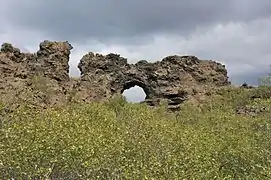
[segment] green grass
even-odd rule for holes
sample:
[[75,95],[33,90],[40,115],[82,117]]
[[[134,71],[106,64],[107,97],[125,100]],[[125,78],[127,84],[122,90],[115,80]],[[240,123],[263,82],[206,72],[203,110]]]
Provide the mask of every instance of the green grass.
[[[271,99],[266,94],[270,93],[270,88],[264,87],[256,90],[226,89],[219,91],[220,96],[211,96],[199,108],[188,104],[183,104],[181,111],[174,114],[166,111],[166,107],[150,108],[142,104],[131,104],[122,99],[113,99],[107,102],[94,103],[86,105],[74,104],[43,110],[35,110],[30,107],[25,106],[11,113],[2,115],[0,123],[0,179],[137,179],[261,179],[271,179]],[[254,116],[235,114],[235,108],[242,105],[246,105],[266,107],[266,111]],[[261,99],[249,99],[254,93],[261,94]],[[4,108],[4,104],[0,108]]]

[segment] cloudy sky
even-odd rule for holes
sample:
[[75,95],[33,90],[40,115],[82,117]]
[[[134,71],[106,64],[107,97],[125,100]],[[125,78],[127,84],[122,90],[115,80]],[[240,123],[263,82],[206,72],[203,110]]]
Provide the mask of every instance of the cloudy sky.
[[[9,42],[24,51],[35,52],[38,48],[38,44],[45,39],[52,40],[67,40],[75,47],[72,51],[70,65],[70,72],[72,76],[79,76],[77,65],[82,55],[90,51],[104,53],[117,53],[126,58],[132,63],[142,59],[153,61],[161,60],[165,56],[176,54],[181,55],[194,55],[202,59],[211,59],[225,64],[228,70],[229,76],[233,84],[242,84],[245,80],[251,84],[256,84],[258,78],[268,73],[271,62],[271,0],[206,0],[202,1],[196,0],[138,0],[134,1],[126,0],[79,0],[75,1],[59,0],[0,0],[1,5],[0,10],[0,43]],[[143,94],[137,89],[127,94],[132,101],[140,98]]]

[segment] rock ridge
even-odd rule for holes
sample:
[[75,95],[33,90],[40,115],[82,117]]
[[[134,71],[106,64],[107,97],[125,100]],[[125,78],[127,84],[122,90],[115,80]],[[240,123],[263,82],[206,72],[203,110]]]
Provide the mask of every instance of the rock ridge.
[[[47,106],[71,101],[82,102],[88,102],[110,98],[115,95],[122,94],[125,89],[128,89],[136,85],[141,87],[146,94],[146,98],[145,103],[154,106],[163,101],[167,103],[170,108],[174,109],[178,109],[181,103],[200,93],[204,93],[206,87],[217,87],[230,85],[225,66],[215,61],[209,60],[201,60],[194,56],[182,56],[174,55],[168,56],[157,62],[149,62],[145,60],[141,60],[134,64],[128,64],[127,58],[122,57],[118,54],[111,53],[104,55],[98,53],[90,52],[84,55],[79,62],[78,67],[81,73],[79,78],[74,78],[69,76],[69,57],[73,46],[67,41],[58,42],[45,40],[39,44],[39,50],[35,53],[24,53],[10,44],[6,43],[2,44],[0,54],[0,97],[17,97],[26,100],[30,103]],[[28,97],[31,93],[31,98]]]

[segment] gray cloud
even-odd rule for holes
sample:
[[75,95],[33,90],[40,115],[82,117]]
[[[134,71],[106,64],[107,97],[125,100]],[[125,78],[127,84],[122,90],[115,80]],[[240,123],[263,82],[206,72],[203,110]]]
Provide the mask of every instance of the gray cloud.
[[[14,25],[21,28],[28,28],[43,32],[57,39],[66,39],[83,42],[87,38],[91,38],[103,41],[112,41],[112,42],[124,40],[131,37],[141,37],[156,33],[173,33],[181,35],[187,35],[192,30],[200,26],[206,26],[218,23],[223,23],[231,21],[243,21],[245,22],[267,16],[271,11],[271,0],[265,0],[256,1],[246,0],[207,0],[203,1],[193,0],[188,1],[174,0],[150,0],[146,1],[140,0],[135,1],[119,0],[112,1],[104,0],[80,0],[76,1],[52,0],[41,1],[31,0],[11,0],[6,3],[6,17],[9,22]],[[140,40],[144,41],[146,37]]]

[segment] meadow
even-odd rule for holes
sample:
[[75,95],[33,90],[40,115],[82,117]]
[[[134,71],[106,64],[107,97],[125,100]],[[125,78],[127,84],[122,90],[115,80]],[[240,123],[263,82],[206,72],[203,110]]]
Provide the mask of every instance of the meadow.
[[[73,103],[63,106],[45,109],[37,109],[26,104],[12,112],[5,113],[6,104],[1,104],[0,109],[1,113],[0,126],[0,179],[113,179],[230,179],[271,179],[271,86],[265,86],[253,89],[246,89],[229,87],[218,90],[216,95],[212,95],[198,106],[188,103],[183,104],[180,111],[174,113],[167,110],[166,104],[153,108],[143,104],[128,103],[123,97],[117,97],[104,102],[94,102],[90,104],[79,104]],[[251,113],[236,113],[237,107],[248,107],[255,110]]]

